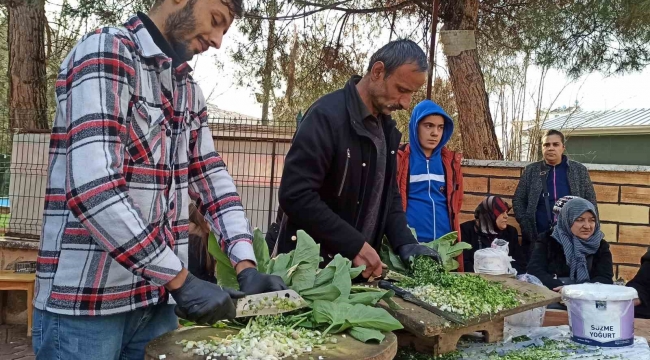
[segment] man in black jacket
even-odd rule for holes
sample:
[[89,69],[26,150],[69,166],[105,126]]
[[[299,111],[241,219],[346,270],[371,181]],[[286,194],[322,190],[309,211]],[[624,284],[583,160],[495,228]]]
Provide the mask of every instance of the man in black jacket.
[[305,114],[286,158],[279,193],[280,206],[284,212],[280,228],[277,247],[279,253],[289,252],[296,246],[292,238],[299,229],[306,231],[321,245],[321,253],[326,263],[338,253],[352,260],[354,266],[365,265],[364,278],[381,276],[383,265],[378,255],[381,239],[386,235],[394,251],[406,262],[412,257],[422,255],[440,260],[436,252],[418,243],[408,228],[396,182],[396,156],[401,136],[390,116],[392,111],[408,108],[412,96],[425,82],[428,68],[426,56],[420,47],[410,40],[398,40],[389,43],[372,55],[365,77],[353,76],[344,88],[324,96],[315,102]]

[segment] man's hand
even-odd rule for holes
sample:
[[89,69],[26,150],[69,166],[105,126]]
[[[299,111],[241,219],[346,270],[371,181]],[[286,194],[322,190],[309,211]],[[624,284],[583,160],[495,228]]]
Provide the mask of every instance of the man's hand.
[[417,243],[410,244],[406,244],[399,246],[396,250],[401,259],[403,263],[409,266],[409,262],[411,257],[415,258],[419,256],[425,256],[430,258],[439,263],[442,263],[442,260],[439,254],[434,250],[424,245]]
[[171,295],[177,303],[175,310],[177,316],[199,324],[204,324],[211,325],[220,320],[227,319],[233,319],[236,315],[236,308],[233,299],[243,298],[246,295],[242,292],[221,287],[215,284],[198,279],[185,270],[186,278],[183,284],[178,288],[169,291]]
[[281,278],[278,276],[259,273],[256,268],[246,268],[237,274],[237,278],[241,291],[248,295],[284,290],[288,288]]
[[634,299],[634,306],[638,306],[641,305],[641,300],[637,298],[638,299]]
[[560,286],[552,289],[555,293],[556,292],[560,293],[562,291],[563,287],[564,286]]
[[363,278],[367,279],[371,277],[380,277],[382,274],[383,267],[385,267],[375,249],[371,247],[368,243],[364,243],[363,247],[357,255],[352,262],[355,268],[365,264],[365,269],[362,273]]

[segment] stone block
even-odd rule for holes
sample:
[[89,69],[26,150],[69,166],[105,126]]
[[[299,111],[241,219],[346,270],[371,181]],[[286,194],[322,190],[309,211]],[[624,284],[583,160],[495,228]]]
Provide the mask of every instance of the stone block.
[[633,205],[602,204],[599,204],[598,208],[601,221],[617,222],[626,223],[647,224],[649,223],[650,215],[650,211],[647,206]]
[[646,185],[650,184],[650,172],[631,172],[599,171],[590,171],[590,177],[593,183],[599,183],[618,184],[625,185]]
[[618,203],[619,191],[619,187],[615,186],[603,185],[595,184],[594,186],[596,193],[597,197],[597,201],[600,203],[601,202]]
[[616,224],[601,224],[601,230],[605,235],[605,239],[609,242],[617,242],[618,240],[618,225]]
[[465,192],[473,192],[488,193],[488,177],[473,177],[463,176],[463,186]]
[[521,168],[511,168],[489,167],[482,167],[466,166],[462,167],[463,174],[480,175],[485,175],[503,177],[508,177],[519,178],[521,174]]
[[618,265],[618,272],[616,278],[623,278],[626,282],[631,280],[637,273],[639,269],[639,267],[634,266]]
[[646,245],[650,246],[650,226],[619,225],[619,232],[618,241],[622,243],[638,244],[642,245]]
[[489,189],[491,194],[512,196],[517,188],[520,179],[508,179],[490,178],[490,187]]
[[614,264],[628,264],[633,265],[640,264],[640,260],[647,250],[647,247],[629,245],[615,244],[610,244],[610,247],[612,254]]
[[639,204],[650,205],[650,188],[646,188],[627,186],[621,186],[621,202],[626,203]]

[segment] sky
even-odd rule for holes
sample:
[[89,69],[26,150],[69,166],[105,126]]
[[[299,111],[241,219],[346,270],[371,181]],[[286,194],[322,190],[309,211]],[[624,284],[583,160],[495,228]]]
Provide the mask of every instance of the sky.
[[[648,94],[650,85],[650,67],[641,72],[622,75],[605,76],[599,73],[593,73],[572,81],[557,70],[550,70],[546,78],[545,91],[543,99],[544,107],[550,107],[573,106],[577,100],[582,110],[600,110],[650,108],[650,98]],[[194,76],[198,81],[210,103],[222,109],[241,113],[250,116],[261,117],[261,105],[256,101],[252,90],[236,87],[232,79],[236,65],[229,60],[228,52],[235,47],[235,40],[240,37],[234,25],[225,38],[221,50],[211,49],[206,53],[196,56],[193,60]],[[540,72],[538,68],[531,68],[528,75],[530,90],[534,89],[539,80]],[[531,101],[527,101],[527,116],[534,116],[534,105]],[[444,66],[445,60],[439,48],[437,56],[437,63]],[[220,71],[214,64],[216,55],[225,67]],[[380,44],[388,40],[380,39],[369,43]],[[446,70],[437,71],[439,76],[445,77]],[[529,92],[528,99],[533,95]]]

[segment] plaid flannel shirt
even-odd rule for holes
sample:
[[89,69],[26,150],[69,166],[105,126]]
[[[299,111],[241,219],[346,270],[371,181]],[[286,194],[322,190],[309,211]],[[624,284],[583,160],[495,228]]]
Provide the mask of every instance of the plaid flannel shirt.
[[239,195],[222,159],[215,151],[212,136],[208,126],[205,100],[199,87],[189,74],[191,68],[185,63],[172,70],[172,60],[162,53],[138,17],[133,17],[121,28],[103,28],[85,36],[64,60],[56,82],[57,109],[51,137],[42,237],[37,264],[35,308],[61,314],[98,316],[120,313],[169,300],[164,287],[187,263],[188,235],[188,205],[191,196],[205,216],[233,264],[243,260],[255,261],[250,230]]

